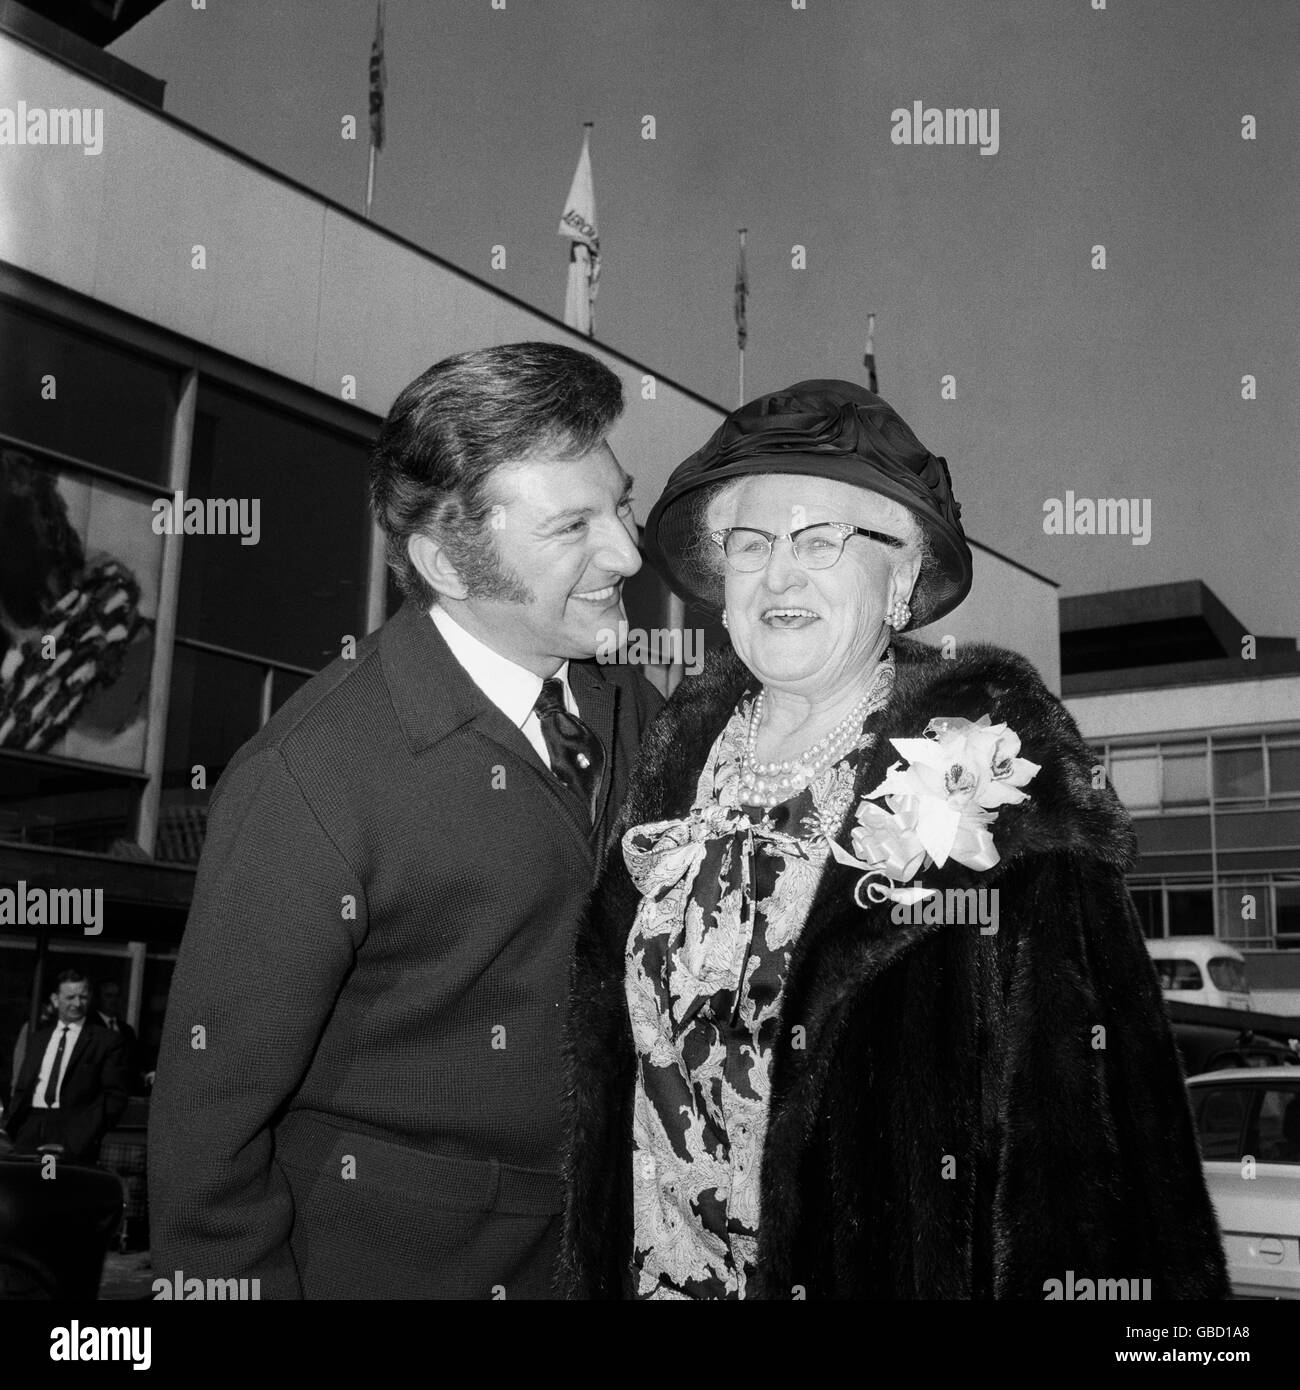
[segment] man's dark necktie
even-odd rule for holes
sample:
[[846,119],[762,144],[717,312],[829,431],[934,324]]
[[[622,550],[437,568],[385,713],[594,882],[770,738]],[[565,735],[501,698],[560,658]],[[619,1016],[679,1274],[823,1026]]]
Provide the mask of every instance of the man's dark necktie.
[[51,1109],[56,1107],[59,1085],[59,1076],[69,1027],[65,1024],[61,1026],[61,1031],[44,1094],[45,1105]]
[[553,772],[561,783],[578,793],[593,820],[596,802],[605,764],[605,753],[597,736],[582,720],[569,713],[565,706],[563,684],[557,677],[545,680],[535,706]]

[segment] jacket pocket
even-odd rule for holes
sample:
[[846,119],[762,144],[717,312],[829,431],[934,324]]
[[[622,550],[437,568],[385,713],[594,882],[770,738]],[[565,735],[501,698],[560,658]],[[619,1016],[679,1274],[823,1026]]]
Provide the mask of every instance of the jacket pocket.
[[453,1211],[497,1213],[503,1215],[550,1217],[563,1211],[563,1189],[559,1171],[530,1169],[486,1159],[471,1159],[440,1155],[339,1127],[306,1112],[292,1110],[275,1130],[275,1159],[285,1167],[338,1180],[346,1171],[358,1188],[368,1189]]

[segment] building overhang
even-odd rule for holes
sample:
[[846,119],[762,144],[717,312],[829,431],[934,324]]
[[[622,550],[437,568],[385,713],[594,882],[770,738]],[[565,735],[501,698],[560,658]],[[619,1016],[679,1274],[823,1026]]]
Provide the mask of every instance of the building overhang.
[[[0,842],[0,885],[11,887],[21,881],[30,889],[102,890],[107,903],[187,911],[193,891],[195,871],[192,867],[159,863],[143,855],[139,858],[99,855],[18,843]],[[31,933],[59,928],[34,927],[26,928],[4,924],[0,931]]]

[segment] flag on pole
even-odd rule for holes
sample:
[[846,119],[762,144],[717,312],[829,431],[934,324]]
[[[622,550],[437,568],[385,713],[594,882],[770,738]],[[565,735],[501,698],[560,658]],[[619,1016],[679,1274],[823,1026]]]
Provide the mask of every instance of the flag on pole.
[[745,250],[746,228],[739,231],[739,244],[734,291],[734,308],[738,348],[743,351],[747,342],[747,327],[746,306],[748,290]]
[[557,232],[571,240],[570,258],[564,320],[567,325],[594,338],[594,305],[600,266],[600,256],[589,142],[591,123],[585,123],[581,153]]
[[370,88],[369,105],[371,144],[374,149],[381,150],[384,142],[384,95],[386,84],[386,70],[384,56],[384,0],[378,0],[376,27],[369,60],[369,74]]
[[875,314],[868,314],[868,321],[866,343],[863,364],[867,372],[867,387],[874,393],[878,393],[878,388],[874,347]]

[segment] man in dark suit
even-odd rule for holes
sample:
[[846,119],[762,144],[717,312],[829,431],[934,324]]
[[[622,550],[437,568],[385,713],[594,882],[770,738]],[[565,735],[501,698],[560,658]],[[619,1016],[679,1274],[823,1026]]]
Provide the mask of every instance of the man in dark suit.
[[129,1050],[137,1041],[134,1029],[122,1017],[121,987],[114,979],[101,979],[95,987],[95,1015],[104,1027],[121,1035]]
[[134,1094],[140,1090],[139,1059],[139,1048],[137,1035],[131,1024],[122,1017],[122,991],[117,981],[110,978],[98,981],[95,987],[95,1006],[91,1015],[107,1029],[122,1036],[125,1049],[130,1089]]
[[621,583],[640,568],[626,476],[604,440],[623,405],[619,380],[588,354],[549,344],[518,344],[455,356],[429,369],[400,395],[381,430],[372,462],[371,503],[406,603],[386,625],[303,687],[232,760],[214,794],[193,905],[171,990],[152,1106],[149,1176],[155,1268],[191,1277],[259,1277],[262,1298],[550,1298],[560,1216],[561,1026],[574,928],[605,848],[641,733],[659,701],[639,672],[590,660],[622,618]]
[[89,1017],[91,990],[89,979],[76,969],[62,972],[51,1000],[57,1015],[53,1023],[38,1030],[24,1057],[4,1124],[18,1152],[50,1151],[74,1163],[96,1163],[103,1137],[122,1114],[127,1101],[128,1081],[125,1050],[122,1038],[99,1025],[98,1020]]

